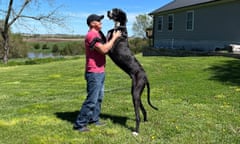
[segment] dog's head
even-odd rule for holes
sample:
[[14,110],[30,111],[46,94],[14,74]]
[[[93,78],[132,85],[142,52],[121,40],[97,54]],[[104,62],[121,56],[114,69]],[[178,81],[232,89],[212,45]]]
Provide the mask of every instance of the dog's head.
[[123,10],[116,8],[115,8],[110,11],[108,11],[107,16],[110,18],[108,19],[112,19],[115,23],[119,23],[116,25],[121,26],[119,25],[124,26],[125,26],[127,21],[127,17],[125,12]]

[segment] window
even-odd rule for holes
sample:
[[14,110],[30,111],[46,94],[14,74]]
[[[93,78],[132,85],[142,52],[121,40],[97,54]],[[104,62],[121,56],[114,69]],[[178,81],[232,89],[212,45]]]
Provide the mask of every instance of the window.
[[174,17],[173,14],[169,14],[171,15],[168,15],[168,30],[171,31],[173,30],[174,21]]
[[157,29],[158,31],[162,31],[163,29],[163,16],[159,16],[158,19],[157,25]]
[[187,31],[192,31],[194,28],[194,12],[192,11],[188,11],[186,15],[186,27]]

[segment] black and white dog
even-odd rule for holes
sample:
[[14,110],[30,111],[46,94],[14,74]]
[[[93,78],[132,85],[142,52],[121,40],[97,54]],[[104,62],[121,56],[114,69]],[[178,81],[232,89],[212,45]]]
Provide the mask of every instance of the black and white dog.
[[115,22],[115,27],[112,29],[108,31],[108,33],[107,40],[111,40],[113,31],[118,30],[122,31],[122,36],[116,40],[112,48],[108,53],[108,54],[115,64],[117,65],[131,77],[132,81],[132,98],[134,106],[136,121],[136,128],[133,134],[138,135],[139,131],[140,119],[140,113],[139,108],[140,108],[142,112],[144,117],[144,121],[147,121],[147,113],[141,101],[141,95],[146,85],[147,86],[148,102],[148,104],[153,108],[157,110],[157,108],[152,105],[150,101],[150,88],[146,73],[141,65],[132,53],[129,48],[128,39],[127,27],[126,26],[127,20],[127,16],[125,12],[120,9],[115,8],[113,9],[107,13],[108,17]]

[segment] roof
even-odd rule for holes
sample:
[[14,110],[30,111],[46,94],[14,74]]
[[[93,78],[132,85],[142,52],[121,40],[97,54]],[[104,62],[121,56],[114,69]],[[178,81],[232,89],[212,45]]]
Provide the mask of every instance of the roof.
[[165,5],[164,6],[157,9],[151,12],[150,14],[153,14],[166,11],[172,10],[176,9],[190,6],[197,5],[205,3],[213,2],[214,1],[219,1],[217,0],[174,0],[169,3]]

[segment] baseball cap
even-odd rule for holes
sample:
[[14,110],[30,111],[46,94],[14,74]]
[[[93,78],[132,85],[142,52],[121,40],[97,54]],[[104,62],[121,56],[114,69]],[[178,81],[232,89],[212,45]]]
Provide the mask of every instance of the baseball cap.
[[103,19],[104,17],[104,15],[100,15],[92,14],[88,16],[87,20],[87,24],[90,25],[91,22],[94,21],[99,21]]

